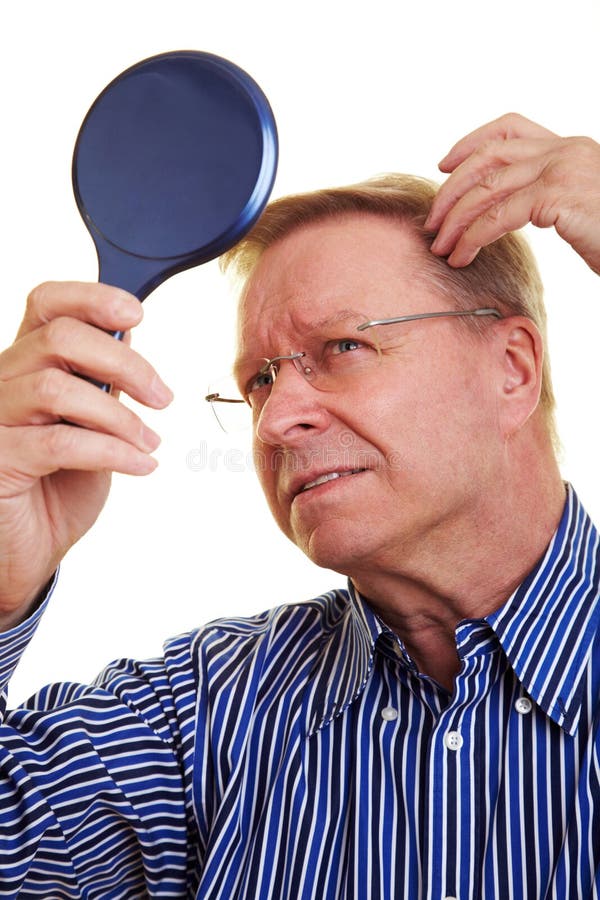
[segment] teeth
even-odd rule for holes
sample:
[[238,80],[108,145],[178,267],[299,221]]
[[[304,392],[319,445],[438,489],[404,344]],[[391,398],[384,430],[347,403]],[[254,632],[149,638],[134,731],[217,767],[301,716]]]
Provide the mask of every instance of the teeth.
[[310,482],[303,486],[302,490],[307,490],[311,488],[316,486],[341,477],[341,473],[336,472],[332,472],[323,475],[313,481]]
[[365,470],[361,469],[355,469],[350,471],[336,472],[332,472],[324,474],[316,479],[306,484],[301,488],[301,492],[306,491],[314,487],[332,480],[360,472]]

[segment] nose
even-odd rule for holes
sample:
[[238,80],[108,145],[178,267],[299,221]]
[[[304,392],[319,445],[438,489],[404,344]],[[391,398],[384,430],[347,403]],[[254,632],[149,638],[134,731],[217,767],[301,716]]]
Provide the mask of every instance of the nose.
[[325,430],[332,419],[325,405],[326,394],[312,387],[307,378],[298,371],[295,365],[283,363],[280,367],[268,398],[261,409],[255,424],[255,434],[260,442],[273,446],[291,446],[304,440],[308,430]]

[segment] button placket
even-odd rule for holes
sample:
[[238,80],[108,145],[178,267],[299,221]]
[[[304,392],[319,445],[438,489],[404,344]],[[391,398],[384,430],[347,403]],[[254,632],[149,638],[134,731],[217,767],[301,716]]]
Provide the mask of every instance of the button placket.
[[477,841],[478,812],[464,797],[478,796],[478,771],[485,738],[482,725],[483,717],[477,715],[479,707],[486,703],[487,693],[478,696],[472,689],[474,681],[486,667],[491,654],[472,653],[462,656],[461,669],[454,682],[454,691],[446,706],[441,706],[432,734],[431,751],[427,798],[429,816],[426,823],[429,837],[430,856],[424,895],[438,900],[459,897],[459,891],[468,889],[464,885],[473,883],[474,896],[478,896],[478,876],[472,879],[463,862],[464,842]]

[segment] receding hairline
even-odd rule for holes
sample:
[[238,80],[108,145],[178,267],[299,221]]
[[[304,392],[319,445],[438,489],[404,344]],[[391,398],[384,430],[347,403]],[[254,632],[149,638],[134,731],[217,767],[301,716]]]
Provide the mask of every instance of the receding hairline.
[[258,266],[271,250],[277,250],[282,244],[318,229],[334,229],[353,223],[365,226],[374,221],[380,222],[390,227],[393,231],[402,233],[408,242],[403,246],[403,253],[408,263],[415,266],[411,274],[417,279],[427,262],[428,252],[410,222],[387,214],[364,210],[356,211],[348,210],[327,215],[296,224],[275,237],[270,243],[258,246],[252,255],[246,250],[244,254],[245,265],[242,272],[238,272],[234,264],[234,273],[241,282],[239,296],[241,300],[251,285]]
[[239,282],[247,278],[266,249],[287,236],[307,226],[329,221],[341,221],[349,216],[375,216],[399,224],[404,224],[419,239],[419,226],[423,225],[429,208],[438,189],[438,184],[419,176],[392,174],[378,176],[347,186],[329,188],[284,196],[271,202],[248,234],[237,244],[220,258],[219,265]]

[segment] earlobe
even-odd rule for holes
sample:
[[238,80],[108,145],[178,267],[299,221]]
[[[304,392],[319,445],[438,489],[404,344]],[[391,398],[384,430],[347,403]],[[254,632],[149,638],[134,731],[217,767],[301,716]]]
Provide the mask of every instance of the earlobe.
[[506,319],[502,345],[501,406],[502,425],[506,436],[510,436],[521,428],[537,408],[541,391],[543,352],[543,344],[539,330],[532,321],[523,317]]

